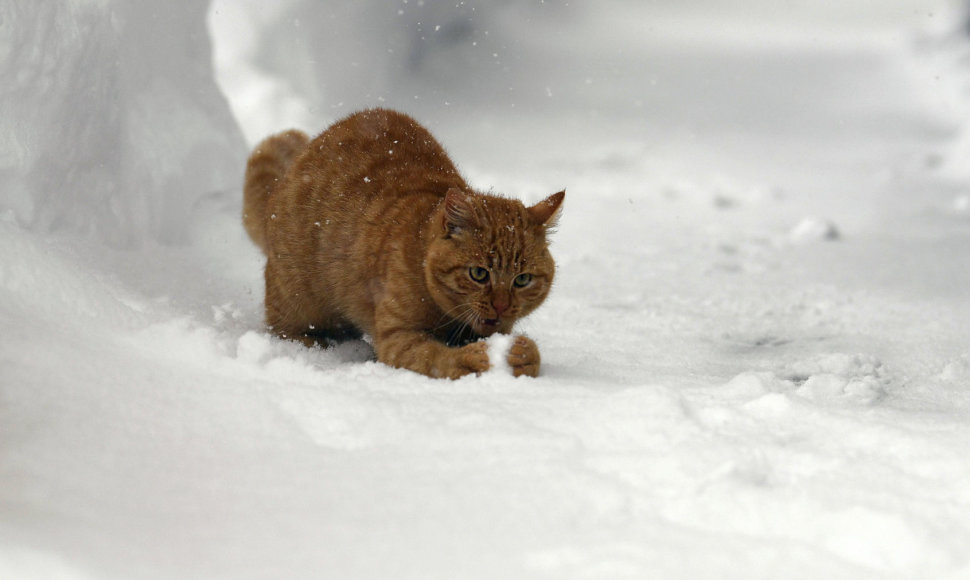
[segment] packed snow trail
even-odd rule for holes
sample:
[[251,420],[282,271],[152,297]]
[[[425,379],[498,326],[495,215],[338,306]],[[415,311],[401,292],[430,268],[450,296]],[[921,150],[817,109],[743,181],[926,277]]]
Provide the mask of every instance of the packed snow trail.
[[[377,364],[365,341],[319,350],[277,340],[261,327],[262,261],[240,227],[238,184],[178,192],[188,205],[173,237],[151,229],[127,248],[110,228],[118,214],[100,215],[95,230],[30,218],[25,202],[43,215],[69,215],[78,198],[4,190],[0,218],[0,578],[224,578],[960,578],[970,576],[970,280],[970,230],[963,185],[946,172],[961,119],[938,107],[936,80],[913,54],[920,3],[888,2],[873,16],[850,6],[768,18],[770,2],[727,8],[654,7],[618,1],[602,12],[557,12],[547,20],[526,7],[531,23],[502,7],[480,17],[495,27],[488,42],[522,40],[478,69],[466,60],[467,86],[422,69],[386,81],[385,105],[415,110],[477,184],[535,200],[551,187],[567,186],[570,195],[552,249],[560,269],[551,299],[518,329],[537,341],[544,357],[542,377],[515,379],[500,370],[456,381],[434,380]],[[268,90],[263,76],[229,94],[247,136],[275,115],[258,96],[286,92],[285,106],[299,108],[303,96],[281,69]],[[120,40],[102,28],[75,57],[92,76],[111,73]],[[263,34],[299,38],[314,22],[264,16],[250,36],[216,41],[243,45]],[[12,162],[24,153],[37,168],[48,151],[10,147],[0,166],[13,184],[36,183]],[[454,47],[463,58],[476,54],[458,30],[420,56],[434,64]],[[125,111],[166,106],[167,89],[118,99]],[[66,100],[74,78],[53,74],[43,86],[24,85]],[[96,110],[76,110],[78,127],[114,133],[125,125],[96,123]],[[56,142],[48,125],[25,123],[16,135],[42,131],[32,143]],[[128,38],[134,62],[165,54]],[[163,145],[146,156],[176,163],[182,154]],[[396,58],[376,40],[363,61]],[[149,174],[146,191],[164,191],[168,173]],[[51,34],[48,41],[70,53],[75,36]],[[332,103],[307,115],[340,116]],[[215,148],[220,168],[236,153]],[[101,10],[72,1],[63,11]],[[140,192],[116,207],[138,207]],[[194,76],[200,96],[213,87]],[[260,68],[236,52],[245,71]],[[215,106],[201,96],[196,113]],[[369,95],[364,78],[351,87]]]

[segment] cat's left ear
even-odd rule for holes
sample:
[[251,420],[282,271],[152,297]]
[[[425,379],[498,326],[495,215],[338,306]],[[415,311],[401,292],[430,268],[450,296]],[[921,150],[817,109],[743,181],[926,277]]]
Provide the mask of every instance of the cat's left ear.
[[452,187],[447,191],[444,202],[444,207],[443,226],[448,236],[451,236],[464,230],[476,227],[478,223],[472,202],[468,195],[457,188]]
[[557,224],[565,194],[564,190],[551,195],[528,209],[526,209],[535,222],[542,225],[548,230],[555,228]]

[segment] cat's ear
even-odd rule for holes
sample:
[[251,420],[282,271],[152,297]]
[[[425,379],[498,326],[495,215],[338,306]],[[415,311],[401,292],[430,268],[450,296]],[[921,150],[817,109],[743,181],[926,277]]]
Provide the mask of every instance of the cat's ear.
[[535,205],[528,208],[527,211],[535,222],[542,225],[548,230],[554,229],[558,221],[565,194],[564,190],[551,195]]
[[455,234],[463,230],[475,227],[478,223],[474,210],[473,202],[466,193],[457,188],[452,187],[447,191],[444,202],[443,228],[448,236]]

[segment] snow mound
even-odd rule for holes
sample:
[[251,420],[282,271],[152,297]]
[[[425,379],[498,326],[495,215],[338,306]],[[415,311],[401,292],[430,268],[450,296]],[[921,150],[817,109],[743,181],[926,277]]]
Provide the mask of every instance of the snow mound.
[[872,403],[884,395],[890,383],[890,378],[882,362],[872,356],[835,353],[791,364],[787,370],[789,379],[797,386],[795,393],[812,401],[842,401],[863,404]]
[[185,237],[185,225],[195,202],[206,193],[238,187],[245,150],[241,134],[213,78],[208,35],[205,28],[206,2],[195,2],[179,10],[160,10],[120,0],[101,2],[83,1],[5,5],[0,12],[0,74],[5,80],[0,96],[0,176],[5,184],[0,209],[13,209],[19,221],[39,232],[80,232],[119,246],[149,240],[180,243]]
[[488,373],[500,375],[512,375],[512,369],[508,362],[508,354],[515,339],[514,335],[495,334],[487,339],[488,347],[488,354],[490,365]]
[[722,387],[724,394],[743,402],[747,408],[756,408],[769,414],[776,414],[787,409],[793,397],[824,404],[845,405],[869,405],[884,397],[891,384],[891,378],[881,361],[871,356],[858,354],[830,353],[788,363],[778,371],[745,372],[733,378]]

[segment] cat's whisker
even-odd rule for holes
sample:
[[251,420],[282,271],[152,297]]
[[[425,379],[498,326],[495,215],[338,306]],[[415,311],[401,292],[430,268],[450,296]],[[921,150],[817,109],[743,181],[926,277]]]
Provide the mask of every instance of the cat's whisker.
[[[475,317],[479,316],[474,307],[474,302],[467,302],[456,306],[443,313],[439,319],[444,321],[432,330],[438,330],[450,324],[450,323],[460,321],[465,318],[471,316],[469,321],[473,321]],[[454,315],[455,312],[463,308],[466,309]]]
[[454,325],[448,333],[448,343],[455,344],[462,342],[463,335],[466,335],[466,331],[473,331],[467,334],[475,335],[474,328],[475,323],[480,320],[481,316],[475,307],[475,303],[470,302],[457,305],[443,314],[442,318],[448,318],[433,330],[437,330],[445,327],[449,325]]

